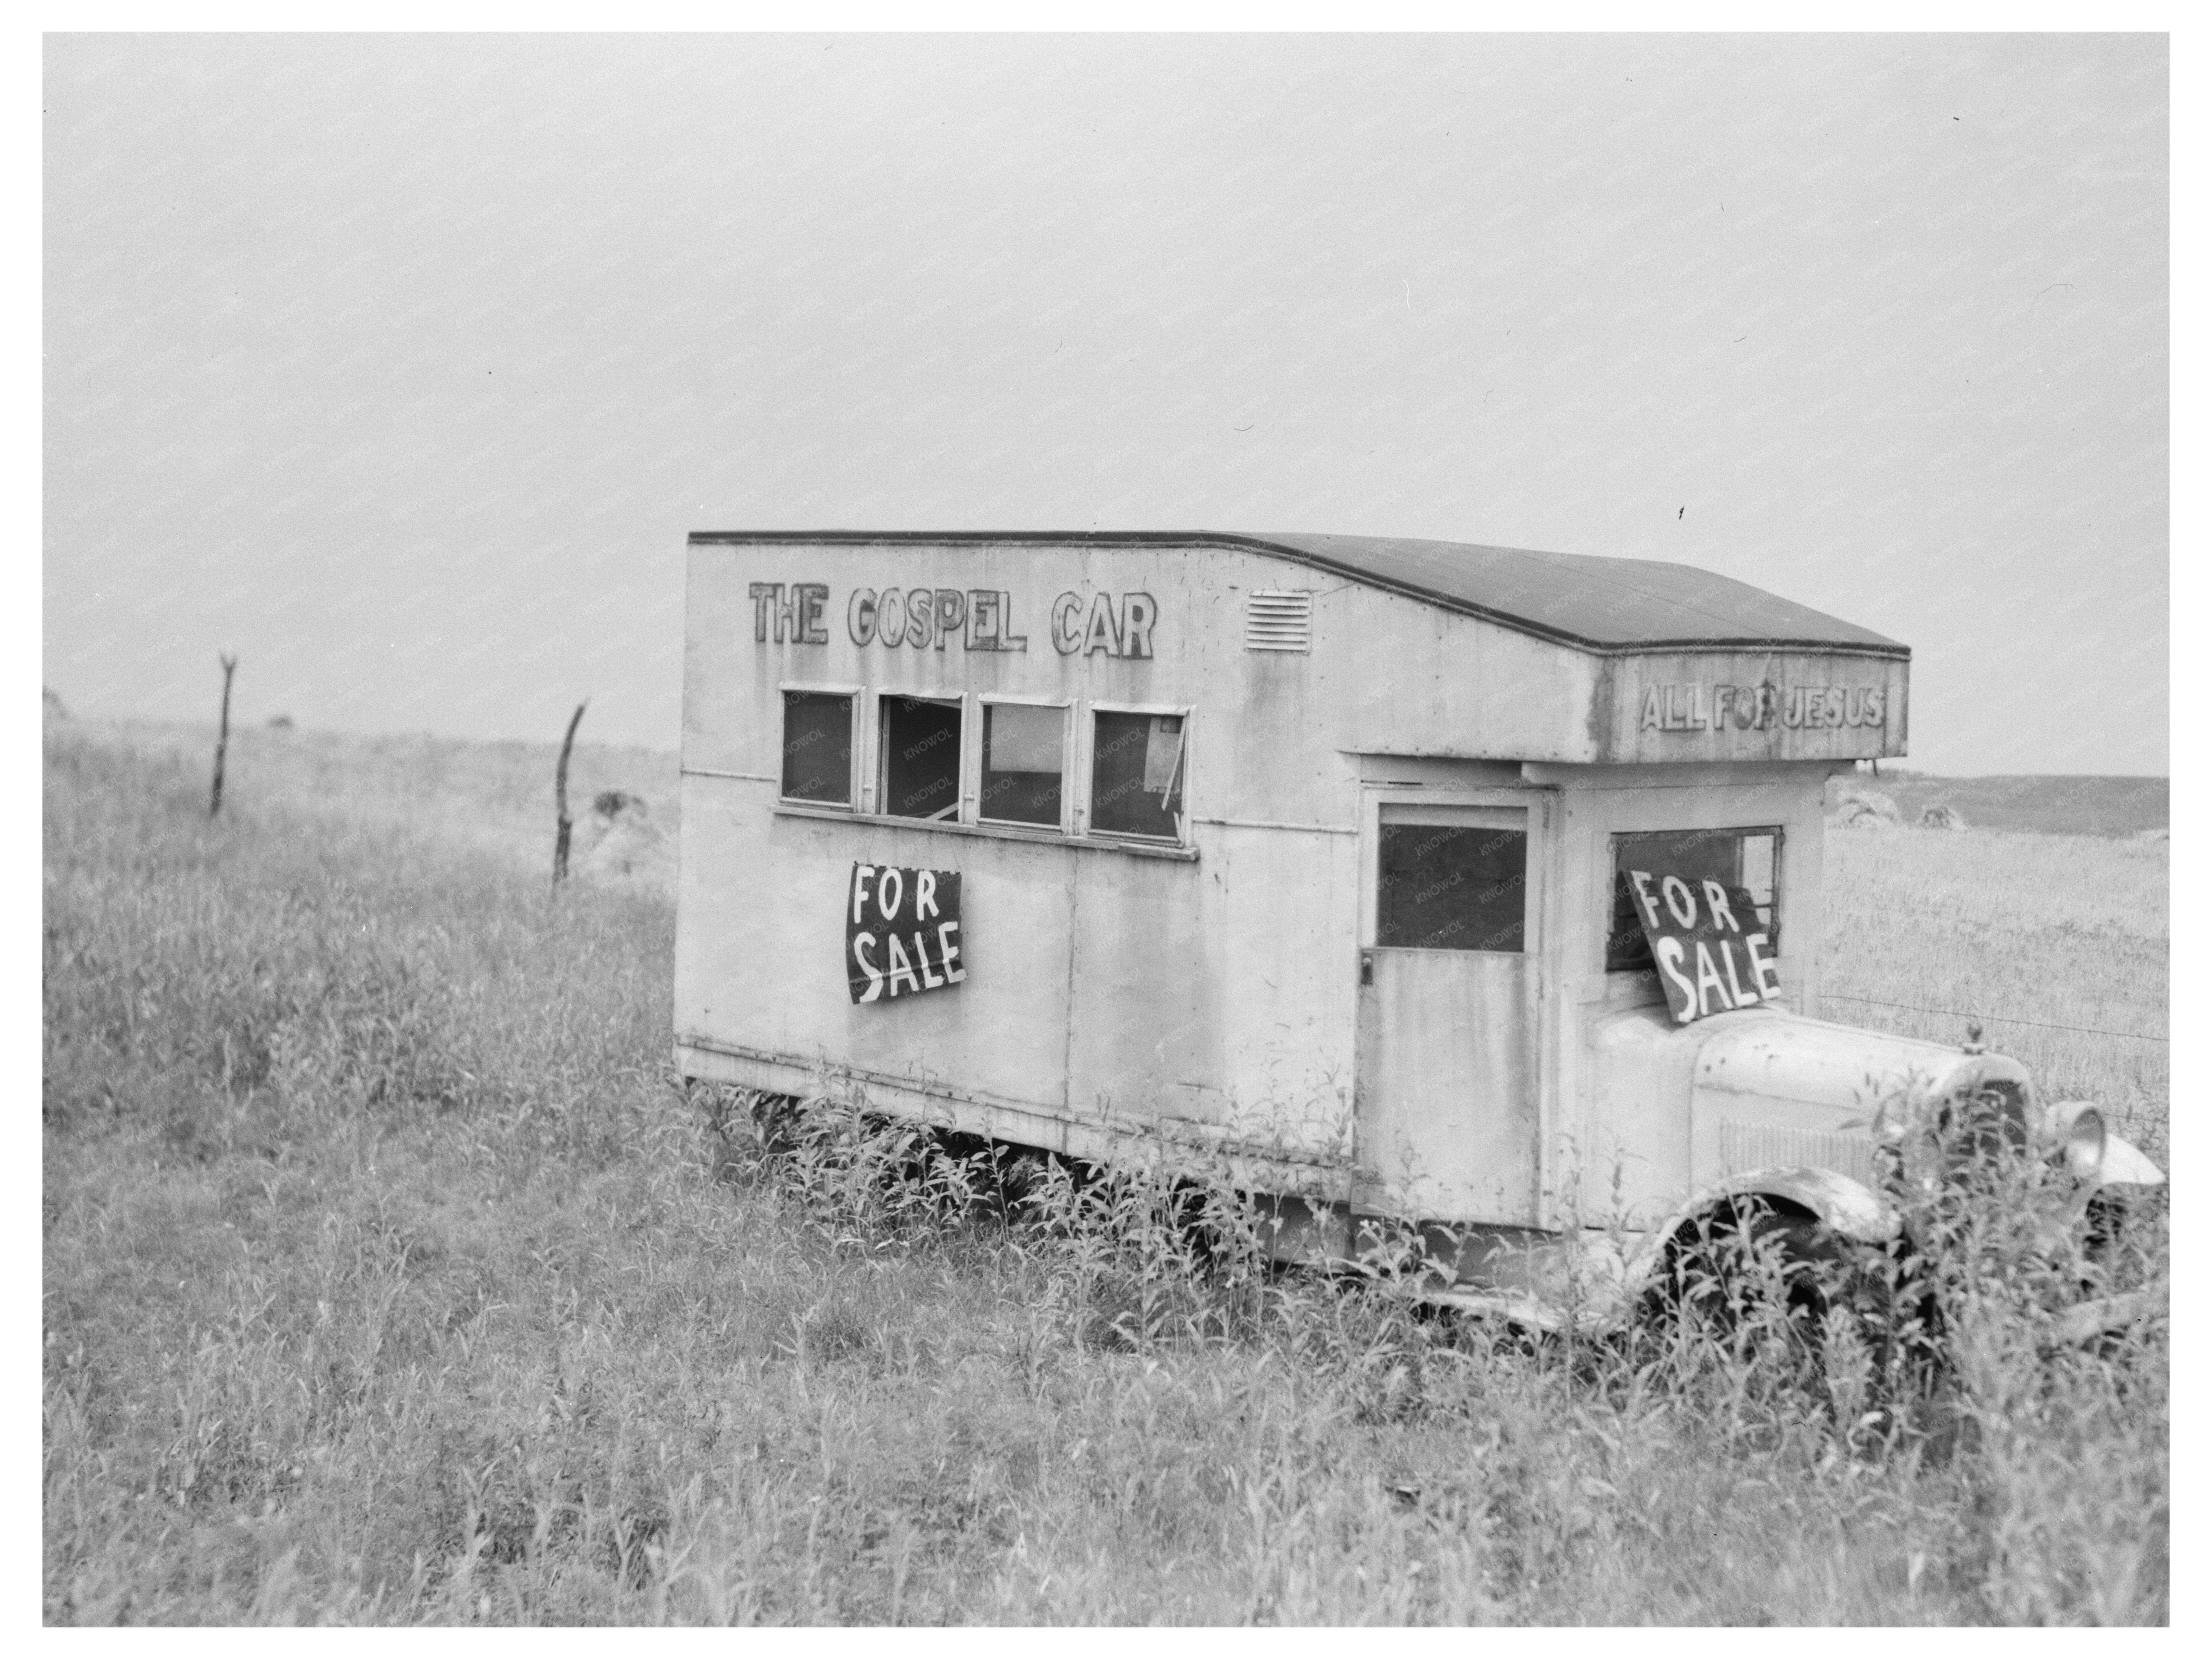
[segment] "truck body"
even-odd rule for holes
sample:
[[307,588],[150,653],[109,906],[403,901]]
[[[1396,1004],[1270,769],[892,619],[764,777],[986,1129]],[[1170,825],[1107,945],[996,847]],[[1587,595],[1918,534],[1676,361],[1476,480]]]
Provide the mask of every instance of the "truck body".
[[[1210,533],[702,532],[688,549],[676,1056],[687,1076],[773,1093],[818,1096],[1085,1160],[1184,1154],[1267,1200],[1286,1258],[1346,1255],[1366,1218],[1437,1230],[1455,1295],[1550,1320],[1563,1298],[1559,1245],[1615,1240],[1608,1297],[1625,1297],[1680,1218],[1732,1192],[1770,1192],[1845,1228],[1886,1225],[1875,1163],[1911,1115],[1964,1095],[2000,1097],[2024,1124],[2048,1114],[2023,1070],[2007,1060],[1819,1021],[1824,784],[1833,773],[1905,752],[1909,652],[1902,644],[1743,584],[1681,566],[1379,538]],[[1676,963],[1661,893],[1742,948]]]

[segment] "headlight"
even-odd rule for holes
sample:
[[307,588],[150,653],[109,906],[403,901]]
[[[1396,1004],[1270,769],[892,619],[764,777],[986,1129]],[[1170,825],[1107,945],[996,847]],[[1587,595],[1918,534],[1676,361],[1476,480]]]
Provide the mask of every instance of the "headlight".
[[2071,1176],[2084,1182],[2097,1178],[2106,1155],[2106,1131],[2102,1115],[2092,1103],[2082,1102],[2063,1102],[2050,1109],[2057,1151]]

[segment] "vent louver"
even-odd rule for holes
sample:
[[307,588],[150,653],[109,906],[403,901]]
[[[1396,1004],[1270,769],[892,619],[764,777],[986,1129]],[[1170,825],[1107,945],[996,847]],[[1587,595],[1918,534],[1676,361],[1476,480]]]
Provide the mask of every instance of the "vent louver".
[[1257,590],[1248,595],[1244,643],[1247,650],[1306,653],[1310,649],[1312,593],[1305,591]]

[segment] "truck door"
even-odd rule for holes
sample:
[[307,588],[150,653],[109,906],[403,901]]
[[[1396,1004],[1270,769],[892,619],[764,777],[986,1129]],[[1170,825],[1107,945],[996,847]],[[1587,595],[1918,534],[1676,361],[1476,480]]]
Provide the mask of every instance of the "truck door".
[[1537,975],[1539,915],[1531,804],[1455,805],[1376,799],[1362,831],[1367,890],[1362,907],[1356,1097],[1356,1158],[1376,1206],[1405,1215],[1451,1221],[1533,1224],[1538,1220]]

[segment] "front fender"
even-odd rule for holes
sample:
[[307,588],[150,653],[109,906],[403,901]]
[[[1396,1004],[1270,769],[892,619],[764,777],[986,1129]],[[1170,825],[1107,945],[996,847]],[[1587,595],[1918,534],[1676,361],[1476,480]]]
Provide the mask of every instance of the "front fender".
[[1627,1264],[1626,1282],[1641,1291],[1662,1267],[1669,1243],[1698,1218],[1732,1200],[1753,1196],[1775,1200],[1807,1212],[1840,1236],[1864,1244],[1885,1244],[1899,1236],[1904,1223],[1896,1209],[1865,1184],[1830,1170],[1802,1166],[1770,1168],[1737,1172],[1698,1190],[1646,1236]]
[[2103,1158],[2095,1175],[2097,1188],[2119,1185],[2155,1186],[2166,1183],[2166,1173],[2136,1147],[2118,1135],[2107,1133]]

